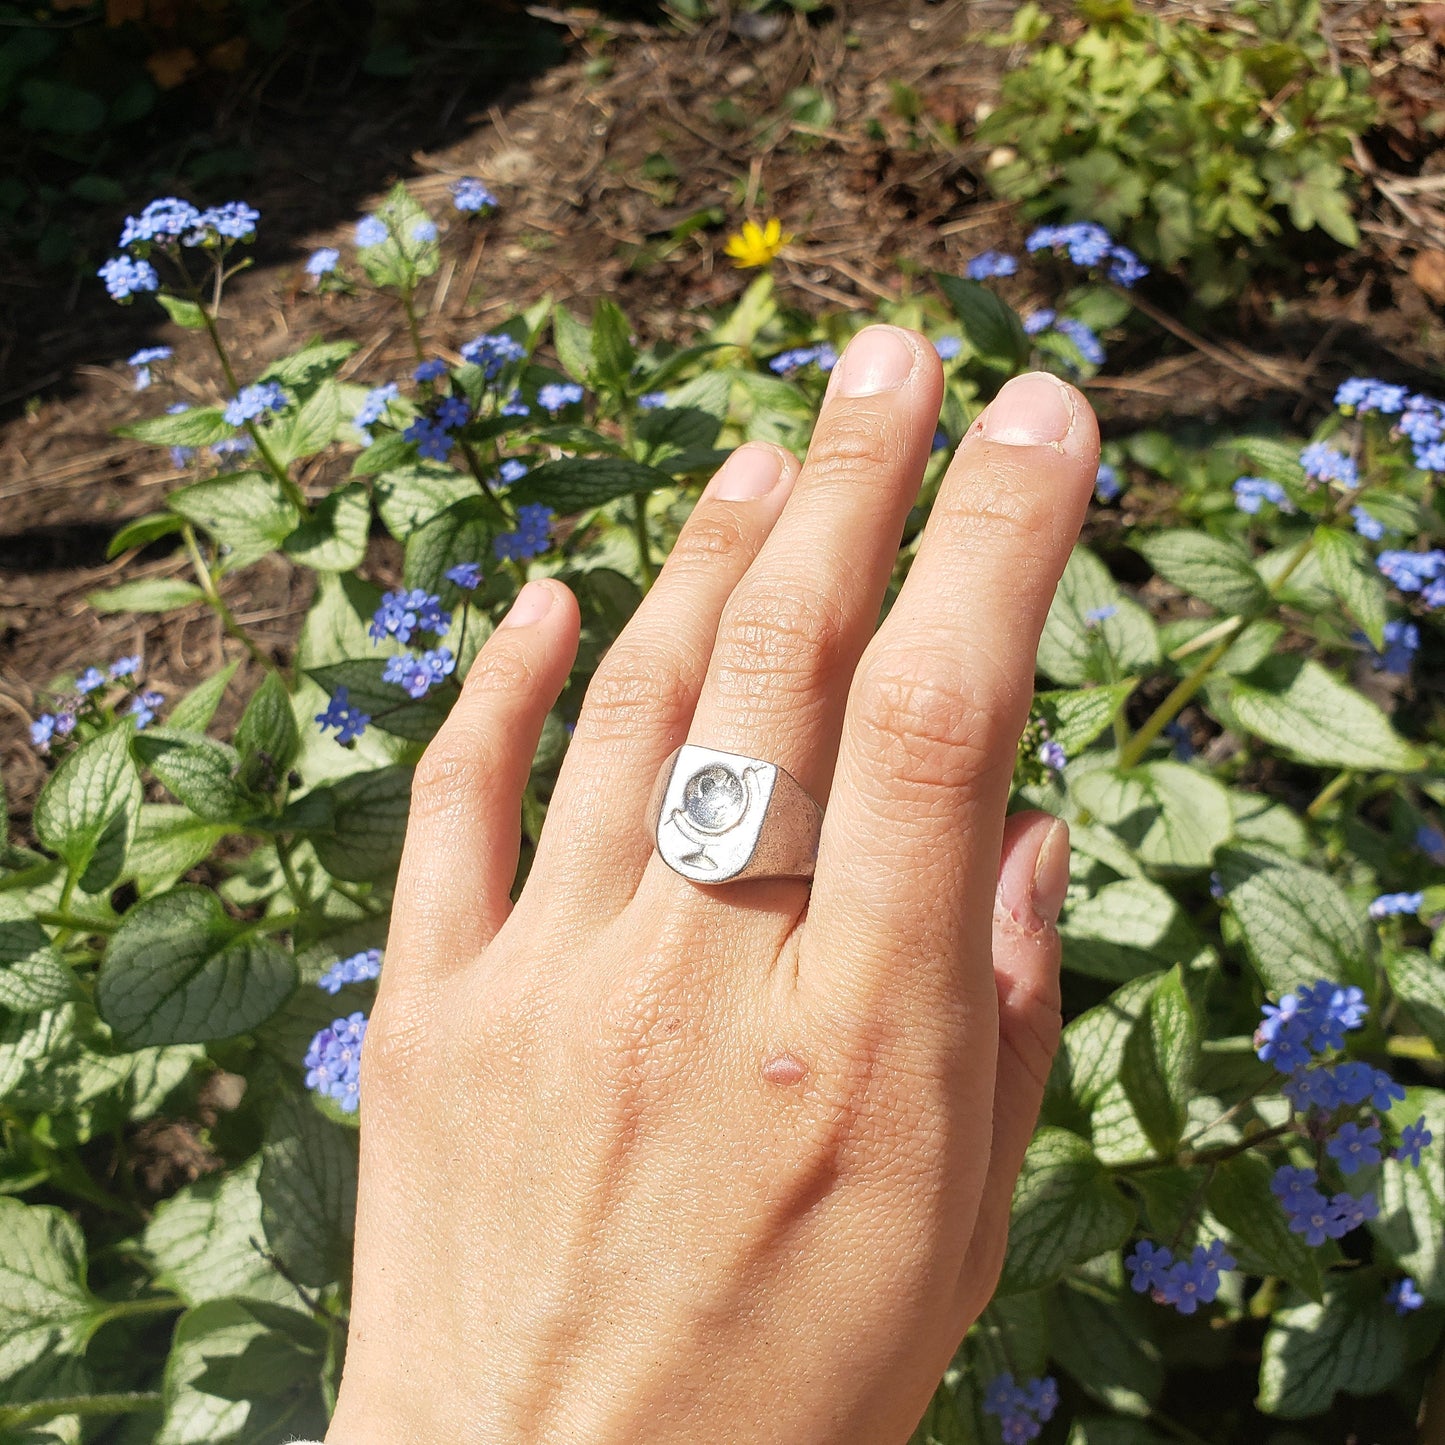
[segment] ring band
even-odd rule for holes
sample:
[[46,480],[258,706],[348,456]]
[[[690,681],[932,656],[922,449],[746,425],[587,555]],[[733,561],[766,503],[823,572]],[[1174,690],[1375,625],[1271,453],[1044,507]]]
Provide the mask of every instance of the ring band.
[[672,870],[697,883],[714,884],[746,878],[813,878],[824,810],[793,776],[780,766],[763,760],[686,743],[675,750],[662,765],[648,804],[648,826],[657,851]]

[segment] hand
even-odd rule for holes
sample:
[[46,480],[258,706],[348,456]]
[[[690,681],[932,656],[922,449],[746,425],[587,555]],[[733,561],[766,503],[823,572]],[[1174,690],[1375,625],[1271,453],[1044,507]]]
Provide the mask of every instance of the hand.
[[[856,338],[834,372],[806,463],[756,443],[736,451],[704,493],[654,587],[593,678],[520,901],[509,903],[519,852],[519,804],[544,717],[567,679],[580,632],[576,601],[557,580],[530,583],[476,660],[457,706],[419,765],[383,981],[364,1047],[361,1180],[350,1348],[330,1440],[338,1445],[733,1442],[880,1445],[906,1441],[959,1340],[989,1299],[1002,1261],[1010,1200],[1058,1035],[1056,918],[1068,877],[1065,827],[1037,813],[1005,818],[1016,744],[1029,711],[1038,636],[1098,468],[1096,423],[1079,393],[1042,373],[1009,382],[959,446],[903,589],[875,636],[878,614],[937,424],[943,380],[933,347],[912,332],[874,326]],[[684,739],[781,763],[827,808],[815,879],[694,886],[654,856],[643,817],[661,761]]]

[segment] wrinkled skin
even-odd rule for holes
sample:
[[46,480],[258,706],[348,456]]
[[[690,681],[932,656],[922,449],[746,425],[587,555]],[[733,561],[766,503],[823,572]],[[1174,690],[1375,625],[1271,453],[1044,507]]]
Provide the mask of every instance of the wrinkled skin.
[[[580,628],[576,600],[557,580],[532,583],[476,660],[457,706],[420,763],[383,981],[364,1049],[362,1159],[351,1335],[333,1445],[731,1442],[902,1445],[955,1348],[992,1293],[1005,1247],[1009,1203],[1058,1035],[1056,918],[1068,876],[1065,828],[1038,813],[1005,818],[1015,746],[1028,712],[1038,635],[1097,471],[1097,429],[1082,396],[1048,376],[1013,381],[959,446],[903,590],[880,628],[878,613],[937,423],[943,380],[933,347],[912,333],[881,326],[862,333],[836,370],[806,462],[754,443],[734,454],[699,502],[656,584],[593,678],[527,884],[513,907],[520,800],[543,721],[571,668]],[[827,808],[815,878],[697,886],[654,855],[643,815],[660,764],[685,739],[781,763]]]

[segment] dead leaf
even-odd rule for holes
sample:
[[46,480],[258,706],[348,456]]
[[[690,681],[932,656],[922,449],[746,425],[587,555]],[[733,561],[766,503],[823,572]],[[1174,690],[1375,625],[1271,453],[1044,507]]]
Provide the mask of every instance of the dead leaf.
[[1429,250],[1416,253],[1410,265],[1410,278],[1425,296],[1436,305],[1445,307],[1445,251]]

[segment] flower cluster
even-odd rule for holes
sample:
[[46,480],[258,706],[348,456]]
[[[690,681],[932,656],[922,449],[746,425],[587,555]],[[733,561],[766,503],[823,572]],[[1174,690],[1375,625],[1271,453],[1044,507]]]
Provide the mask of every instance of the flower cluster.
[[304,1057],[306,1087],[335,1101],[345,1113],[355,1112],[359,1104],[359,1085],[361,1053],[368,1022],[364,1014],[358,1011],[343,1018],[338,1018],[315,1034]]
[[769,264],[793,238],[792,233],[784,233],[779,218],[771,218],[762,226],[751,220],[744,223],[741,231],[730,236],[723,249],[739,269],[759,267]]
[[341,685],[337,687],[325,710],[314,717],[324,734],[329,727],[337,730],[337,742],[347,744],[360,738],[372,717],[351,704],[348,686]]
[[1008,253],[990,249],[970,259],[965,268],[965,274],[968,279],[980,281],[997,277],[1012,277],[1017,271],[1017,259]]
[[1400,591],[1406,593],[1420,593],[1424,602],[1431,608],[1445,606],[1445,550],[1437,549],[1421,552],[1402,550],[1385,550],[1377,555],[1376,564],[1380,572]]
[[319,278],[334,273],[338,268],[340,261],[340,253],[338,249],[330,247],[322,247],[312,252],[305,265],[306,274],[315,278]]
[[454,672],[456,664],[455,657],[448,648],[441,647],[416,654],[410,653],[399,654],[388,659],[383,672],[383,681],[400,686],[414,699],[421,699],[435,685]]
[[180,247],[201,248],[222,252],[234,243],[252,241],[259,212],[243,202],[235,201],[204,209],[172,196],[153,200],[136,216],[127,216],[117,245],[122,254],[108,259],[97,271],[113,300],[126,301],[138,294],[158,291],[160,277],[148,257],[156,248],[174,257]]
[[1074,318],[1060,316],[1055,309],[1045,308],[1036,311],[1024,318],[1022,325],[1026,334],[1033,336],[1052,330],[1071,341],[1084,361],[1091,365],[1100,365],[1106,360],[1106,352],[1097,334],[1083,322]]
[[487,381],[493,381],[507,365],[526,359],[526,348],[506,333],[484,333],[462,345],[460,351],[463,360],[481,368]]
[[373,439],[370,428],[385,417],[390,403],[400,399],[400,389],[397,383],[389,382],[368,391],[361,406],[353,418],[353,425],[364,440],[364,444],[370,445]]
[[146,389],[152,384],[152,366],[170,359],[173,354],[173,348],[166,346],[156,346],[139,349],[128,358],[127,363],[132,369],[134,389],[138,391]]
[[494,553],[499,560],[525,561],[548,550],[550,543],[550,529],[554,514],[551,508],[541,504],[521,505],[517,510],[518,527],[514,531],[498,534],[493,540]]
[[1141,1239],[1124,1262],[1131,1275],[1131,1287],[1138,1293],[1148,1292],[1156,1303],[1172,1306],[1182,1315],[1193,1315],[1200,1304],[1214,1303],[1224,1273],[1237,1267],[1237,1261],[1228,1253],[1223,1241],[1214,1240],[1207,1246],[1195,1246],[1189,1258],[1176,1260],[1171,1250]]
[[580,404],[584,395],[584,389],[580,384],[573,382],[545,383],[537,390],[537,401],[548,414],[554,417],[568,406]]
[[779,376],[789,376],[808,366],[815,366],[822,372],[829,373],[838,362],[838,354],[834,347],[827,343],[821,343],[813,346],[796,348],[784,351],[769,361],[769,369]]
[[223,410],[223,418],[230,426],[239,428],[267,413],[282,410],[288,403],[289,399],[283,388],[277,382],[257,382],[242,388]]
[[1078,222],[1064,225],[1047,225],[1036,228],[1026,239],[1024,248],[1031,253],[1047,249],[1057,254],[1064,252],[1075,265],[1088,268],[1104,265],[1110,280],[1123,287],[1130,287],[1149,273],[1149,269],[1132,250],[1117,243],[1102,226],[1092,222]]
[[1406,1276],[1390,1286],[1386,1293],[1386,1302],[1392,1306],[1397,1314],[1402,1316],[1423,1306],[1425,1301],[1413,1277]]
[[1004,1372],[991,1381],[985,1389],[982,1404],[984,1412],[998,1419],[1004,1445],[1025,1445],[1037,1437],[1058,1408],[1059,1394],[1056,1381],[1048,1376],[1033,1378],[1021,1385],[1016,1382],[1011,1372]]
[[1237,509],[1249,515],[1257,515],[1265,503],[1272,504],[1284,512],[1291,512],[1295,510],[1282,483],[1270,479],[1251,476],[1241,476],[1233,484],[1232,488]]
[[470,421],[471,413],[467,403],[462,397],[446,396],[438,403],[430,415],[419,416],[407,426],[403,434],[405,440],[414,442],[421,457],[444,462],[450,455],[454,442],[454,434]]
[[476,177],[463,177],[452,184],[450,189],[455,208],[460,212],[472,214],[489,214],[497,209],[500,203],[495,195]]
[[464,591],[473,591],[480,585],[483,576],[480,562],[464,562],[456,564],[445,571],[446,578]]
[[317,982],[317,986],[326,992],[335,995],[343,986],[378,979],[381,970],[382,955],[379,949],[372,948],[359,952],[332,965]]
[[1120,495],[1122,488],[1117,469],[1107,462],[1100,462],[1097,471],[1094,490],[1097,500],[1102,503],[1112,502]]
[[1376,415],[1393,417],[1392,429],[1395,434],[1411,441],[1414,465],[1422,471],[1445,472],[1445,401],[1422,393],[1410,393],[1407,388],[1372,378],[1356,377],[1345,380],[1337,390],[1334,400],[1336,407],[1346,415]]
[[[1408,674],[1415,654],[1420,648],[1420,636],[1418,627],[1412,622],[1396,619],[1385,622],[1383,631],[1384,650],[1377,652],[1373,650],[1372,664],[1374,668],[1392,675],[1401,676]],[[1356,634],[1356,639],[1363,639],[1363,634]]]
[[1375,921],[1380,921],[1389,916],[1418,914],[1424,903],[1424,895],[1422,891],[1389,893],[1380,895],[1373,900],[1368,909],[1369,917]]
[[1319,481],[1336,484],[1348,490],[1357,486],[1359,482],[1358,470],[1354,460],[1342,452],[1322,442],[1308,444],[1301,452],[1298,460],[1307,477]]
[[114,714],[99,696],[110,683],[134,690],[124,714],[133,719],[138,730],[152,722],[165,700],[160,692],[138,688],[143,663],[139,655],[128,655],[117,658],[104,670],[94,666],[87,667],[77,677],[70,694],[60,697],[57,711],[41,713],[29,726],[30,743],[41,753],[48,753],[53,743],[71,737],[82,714],[89,710],[97,720],[106,721]]
[[963,351],[963,343],[961,337],[949,334],[939,338],[934,344],[940,360],[947,362],[956,358]]
[[[1338,1112],[1368,1105],[1381,1115],[1405,1097],[1405,1090],[1384,1071],[1361,1061],[1322,1059],[1343,1049],[1345,1033],[1362,1027],[1368,1010],[1361,990],[1321,980],[1284,995],[1277,1004],[1266,1004],[1254,1039],[1257,1055],[1287,1077],[1282,1090],[1296,1112],[1307,1116],[1307,1131],[1345,1178],[1381,1163],[1383,1134],[1377,1116],[1343,1120],[1329,1133]],[[1378,1215],[1378,1203],[1372,1190],[1357,1196],[1345,1191],[1325,1194],[1316,1169],[1282,1165],[1276,1170],[1270,1185],[1286,1216],[1289,1229],[1313,1245],[1340,1238]],[[1403,1128],[1392,1158],[1418,1168],[1422,1150],[1434,1140],[1423,1116]]]
[[415,632],[430,632],[439,637],[445,635],[451,624],[451,615],[441,607],[439,597],[418,588],[385,593],[373,615],[368,631],[373,641],[379,643],[391,636],[403,644],[410,642]]

